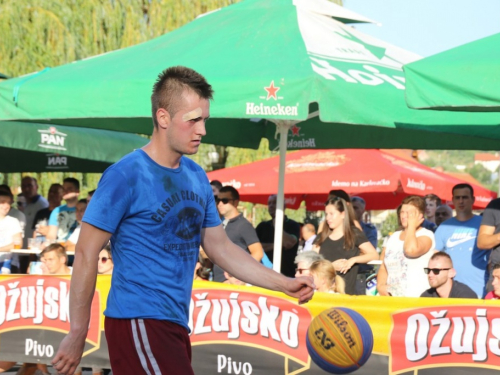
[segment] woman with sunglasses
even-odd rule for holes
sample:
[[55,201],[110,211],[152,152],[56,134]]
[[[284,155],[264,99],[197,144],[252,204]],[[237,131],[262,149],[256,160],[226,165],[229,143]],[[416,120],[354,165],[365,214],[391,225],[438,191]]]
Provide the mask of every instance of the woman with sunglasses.
[[363,232],[354,225],[354,218],[349,207],[344,199],[337,197],[330,197],[325,204],[325,212],[326,216],[325,223],[320,234],[316,238],[313,249],[320,254],[326,259],[331,262],[334,268],[344,280],[345,284],[345,293],[352,295],[356,293],[356,279],[358,271],[358,264],[367,263],[378,258],[378,254]]
[[425,203],[423,198],[416,196],[409,196],[403,200],[398,212],[401,229],[390,236],[381,254],[382,263],[377,276],[377,289],[380,295],[385,296],[420,297],[423,292],[430,288],[427,276],[423,269],[428,267],[429,261],[434,253],[435,243],[433,232],[422,227],[424,221]]
[[107,246],[100,251],[98,261],[98,274],[107,274],[111,275],[113,270],[114,265],[112,260],[110,243]]

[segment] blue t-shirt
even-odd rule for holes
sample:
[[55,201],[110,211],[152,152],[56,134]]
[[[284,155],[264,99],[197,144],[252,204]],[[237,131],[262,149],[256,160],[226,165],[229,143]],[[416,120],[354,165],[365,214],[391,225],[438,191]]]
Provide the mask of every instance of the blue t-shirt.
[[61,206],[57,207],[51,212],[49,220],[48,225],[56,226],[58,227],[57,234],[57,240],[67,240],[73,231],[76,227],[76,207],[68,207],[66,204]]
[[457,274],[454,279],[467,285],[481,298],[486,294],[485,288],[488,276],[487,271],[487,266],[490,251],[479,250],[477,246],[477,236],[481,221],[481,216],[474,215],[469,221],[460,221],[455,218],[451,218],[442,223],[435,232],[436,250],[442,250],[447,252],[450,256]]
[[137,150],[110,167],[104,173],[84,215],[83,221],[112,234],[111,241],[114,269],[105,315],[114,318],[137,318],[167,320],[188,328],[188,317],[195,264],[198,258],[202,228],[220,226],[220,220],[209,181],[203,169],[190,159],[182,157],[179,168],[171,169],[160,166],[141,150]]

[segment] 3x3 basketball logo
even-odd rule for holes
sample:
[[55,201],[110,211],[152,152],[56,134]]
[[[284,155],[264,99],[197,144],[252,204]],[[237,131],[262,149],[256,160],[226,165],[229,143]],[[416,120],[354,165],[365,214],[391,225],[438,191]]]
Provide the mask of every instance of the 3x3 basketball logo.
[[336,346],[335,345],[333,342],[327,335],[323,328],[321,328],[315,331],[315,336],[320,340],[321,344],[324,349],[328,350]]

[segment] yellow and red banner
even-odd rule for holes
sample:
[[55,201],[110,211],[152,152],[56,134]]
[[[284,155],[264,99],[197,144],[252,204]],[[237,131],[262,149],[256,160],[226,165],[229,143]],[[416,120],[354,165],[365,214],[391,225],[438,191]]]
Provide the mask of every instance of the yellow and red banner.
[[[356,296],[317,293],[312,301],[300,307],[296,301],[282,294],[254,287],[239,287],[207,282],[195,282],[192,295],[189,318],[193,351],[193,366],[196,374],[325,374],[311,360],[307,352],[305,336],[309,325],[314,317],[326,309],[333,307],[347,307],[357,311],[368,320],[374,335],[374,348],[371,358],[357,373],[376,374],[424,374],[468,373],[472,367],[481,369],[481,375],[500,370],[500,304],[496,301],[457,299],[403,298]],[[0,279],[0,360],[49,363],[62,339],[69,329],[69,289],[70,277],[2,275]],[[81,365],[85,367],[95,366],[110,368],[103,328],[103,315],[111,280],[109,276],[99,276],[92,304],[92,315]]]

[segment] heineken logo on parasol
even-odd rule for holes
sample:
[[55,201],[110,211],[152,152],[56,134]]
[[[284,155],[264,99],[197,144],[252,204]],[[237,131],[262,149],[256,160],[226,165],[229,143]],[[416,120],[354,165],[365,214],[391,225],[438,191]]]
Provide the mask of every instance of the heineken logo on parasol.
[[476,306],[442,306],[440,307],[420,308],[393,314],[393,325],[390,340],[390,372],[395,374],[423,368],[466,365],[475,367],[500,368],[500,308],[491,306],[480,307]]
[[273,103],[283,99],[283,96],[278,96],[278,92],[280,91],[281,87],[275,85],[274,80],[269,83],[269,85],[264,87],[265,95],[258,97],[261,101],[260,103],[252,102],[246,102],[246,114],[254,116],[289,116],[298,117],[298,105],[292,106],[279,103]]
[[65,145],[65,141],[67,134],[58,131],[55,127],[51,126],[48,130],[37,129],[40,134],[40,142],[38,146],[47,149],[58,150],[63,151],[67,151]]

